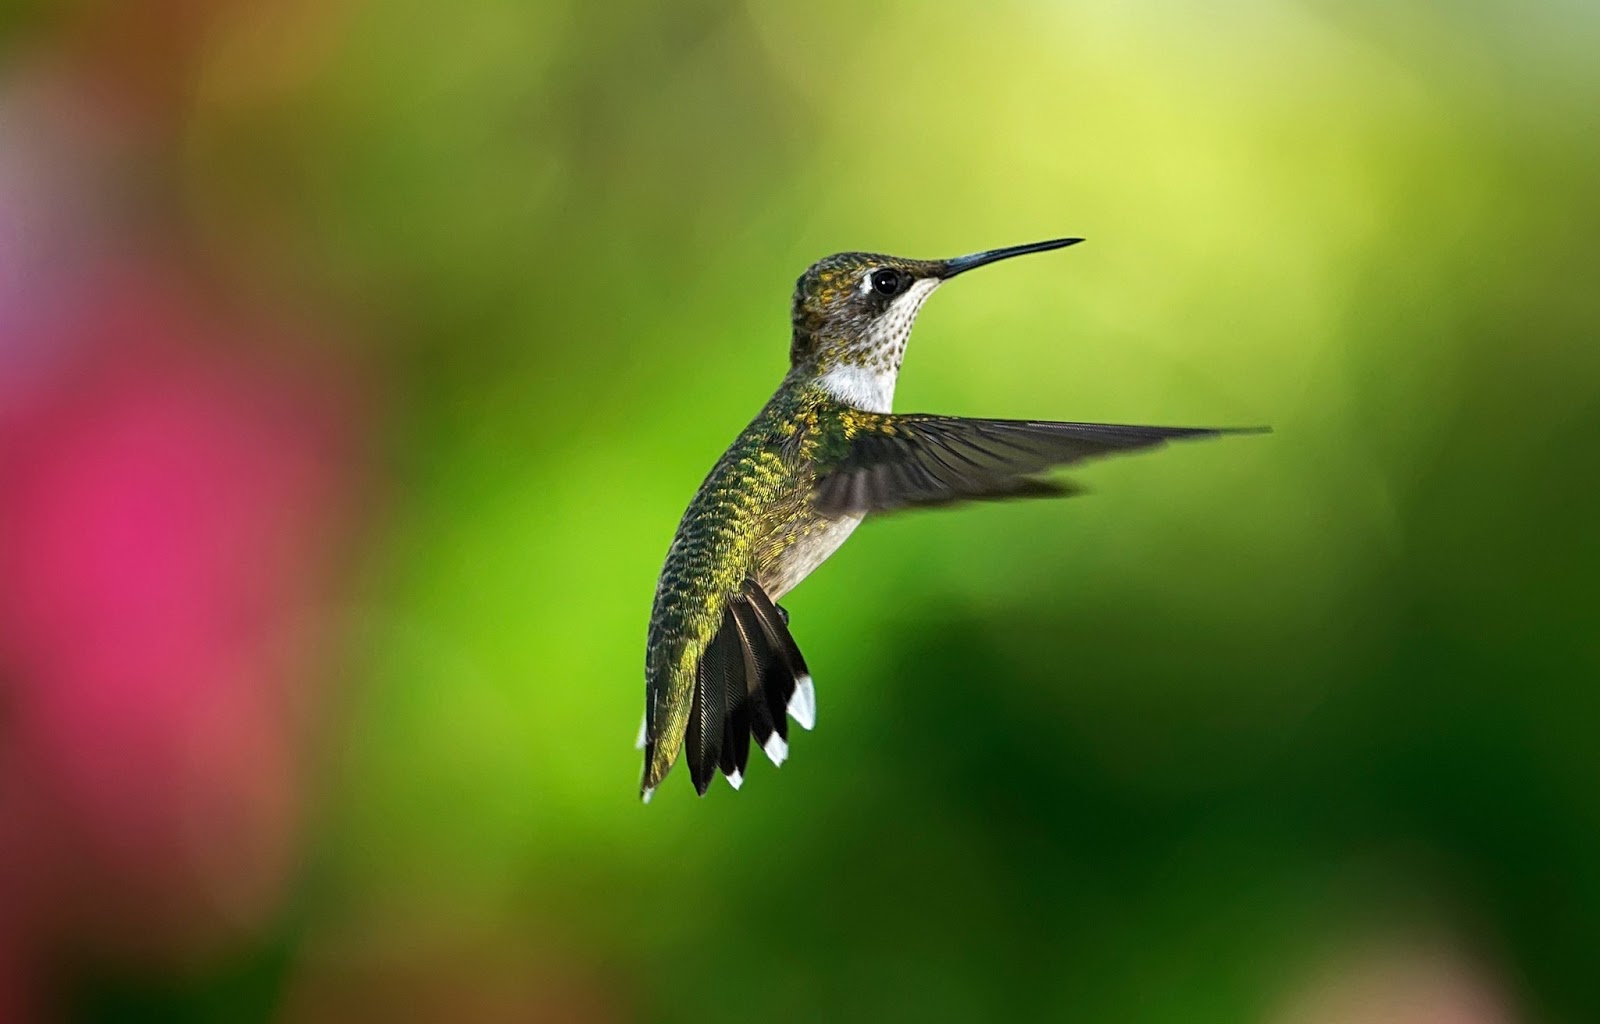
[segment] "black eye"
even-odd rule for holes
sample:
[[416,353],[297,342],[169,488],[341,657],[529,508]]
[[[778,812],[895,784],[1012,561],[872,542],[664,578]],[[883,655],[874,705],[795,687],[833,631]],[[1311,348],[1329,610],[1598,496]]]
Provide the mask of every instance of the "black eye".
[[874,271],[871,276],[871,282],[873,289],[881,295],[890,296],[897,294],[903,287],[903,277],[897,270],[884,268]]

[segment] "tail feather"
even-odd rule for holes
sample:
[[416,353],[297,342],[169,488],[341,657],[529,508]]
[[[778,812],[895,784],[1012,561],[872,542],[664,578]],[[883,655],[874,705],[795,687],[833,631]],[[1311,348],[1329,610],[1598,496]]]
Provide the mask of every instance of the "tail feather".
[[774,766],[782,765],[788,754],[788,725],[785,709],[797,683],[782,638],[788,635],[787,626],[778,619],[776,630],[769,610],[773,607],[759,588],[755,588],[753,594],[760,594],[759,598],[752,596],[743,603],[744,613],[752,623],[749,633],[752,646],[760,651],[761,672],[751,688],[750,700],[754,711],[752,733]]
[[814,727],[816,706],[814,686],[803,656],[788,629],[786,615],[773,604],[763,590],[756,588],[750,599],[770,640],[777,650],[784,667],[784,672],[772,674],[773,686],[764,687],[775,718],[780,722],[790,716],[807,731]]
[[705,794],[720,765],[728,712],[728,693],[735,673],[742,680],[743,665],[736,638],[728,633],[725,621],[702,656],[698,667],[685,746],[692,779],[698,793]]
[[738,670],[727,673],[724,678],[727,713],[723,724],[724,730],[719,767],[734,789],[740,788],[748,760],[750,739],[749,708],[747,682],[752,673],[752,658],[747,644],[743,643],[735,611],[731,605],[725,612],[721,633],[738,637]]
[[775,731],[774,719],[762,687],[778,656],[749,601],[741,597],[729,603],[747,660],[746,669],[744,710],[748,716],[749,733],[765,752],[768,748],[768,741]]
[[[792,717],[805,728],[811,728],[815,719],[815,694],[810,675],[787,626],[787,618],[752,579],[740,593],[730,598],[720,626],[697,665],[690,712],[683,749],[695,790],[703,796],[719,770],[736,789],[744,782],[752,738],[777,766],[788,754],[788,717]],[[647,757],[654,752],[655,742],[645,743]]]
[[764,745],[772,730],[772,719],[761,691],[761,684],[769,670],[775,655],[748,601],[737,599],[729,603],[723,629],[738,636],[743,663],[743,675],[729,692],[730,712],[727,723],[722,770],[736,789],[741,786],[749,755],[750,742],[753,736]]

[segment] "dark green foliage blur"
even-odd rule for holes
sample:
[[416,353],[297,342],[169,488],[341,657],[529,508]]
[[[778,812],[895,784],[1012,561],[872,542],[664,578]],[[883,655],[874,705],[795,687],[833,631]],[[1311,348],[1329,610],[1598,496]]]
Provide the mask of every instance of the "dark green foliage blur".
[[[651,5],[351,0],[323,32],[317,73],[272,103],[196,114],[182,157],[195,238],[219,258],[271,213],[256,273],[357,325],[342,357],[377,382],[376,512],[356,550],[341,631],[347,693],[313,774],[319,807],[302,877],[273,931],[176,985],[101,971],[84,1005],[232,1006],[202,1019],[273,1015],[300,959],[331,946],[380,992],[391,975],[514,992],[550,1019],[823,1020],[1333,1021],[1370,975],[1417,970],[1505,1009],[1469,1020],[1600,1020],[1600,474],[1600,10],[1579,1],[1219,4],[708,2]],[[1194,425],[1271,424],[1274,434],[1177,447],[1081,470],[1083,499],[975,507],[873,521],[785,602],[817,683],[819,719],[780,771],[754,761],[745,786],[696,799],[681,764],[647,808],[636,800],[645,621],[665,546],[696,484],[785,371],[789,291],[807,262],[841,248],[931,257],[1070,233],[1088,244],[979,271],[941,291],[920,316],[896,402],[904,411]]]

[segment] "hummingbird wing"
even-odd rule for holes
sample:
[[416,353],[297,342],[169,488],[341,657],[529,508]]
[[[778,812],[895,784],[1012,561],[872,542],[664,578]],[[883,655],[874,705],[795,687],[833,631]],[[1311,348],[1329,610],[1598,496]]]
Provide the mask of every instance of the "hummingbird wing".
[[[719,769],[736,789],[742,784],[753,736],[776,766],[787,757],[787,717],[792,716],[805,728],[812,728],[815,715],[814,689],[809,672],[783,617],[757,582],[747,579],[740,592],[728,599],[720,626],[698,662],[684,749],[693,784],[703,796]],[[653,744],[647,743],[647,771],[653,758]]]
[[882,512],[911,507],[932,507],[965,501],[1070,495],[1079,491],[1073,485],[1036,476],[1050,467],[1159,446],[1168,440],[1206,438],[1234,432],[1260,432],[1261,427],[1242,430],[963,418],[917,414],[897,415],[859,414],[849,418],[843,443],[828,446],[833,456],[820,459],[813,500],[818,511],[829,516]]

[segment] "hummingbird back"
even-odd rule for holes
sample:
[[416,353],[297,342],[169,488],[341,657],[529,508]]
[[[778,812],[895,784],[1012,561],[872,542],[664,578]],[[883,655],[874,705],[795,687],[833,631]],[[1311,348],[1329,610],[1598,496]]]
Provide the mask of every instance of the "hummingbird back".
[[816,480],[811,460],[818,443],[818,413],[826,397],[810,388],[783,387],[715,464],[680,521],[657,586],[647,644],[646,774],[641,788],[647,797],[682,751],[687,753],[695,786],[703,793],[720,767],[735,785],[741,783],[752,736],[776,763],[787,754],[787,715],[809,726],[815,711],[809,674],[776,601],[841,543],[860,516],[839,520],[821,516],[809,499]]

